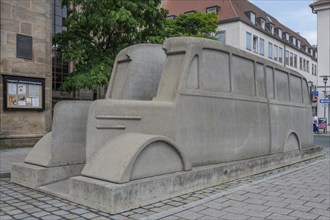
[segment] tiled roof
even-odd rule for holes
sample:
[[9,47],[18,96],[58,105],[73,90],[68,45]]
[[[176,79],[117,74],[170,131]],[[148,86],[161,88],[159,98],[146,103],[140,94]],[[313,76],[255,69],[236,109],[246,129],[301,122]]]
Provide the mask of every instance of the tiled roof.
[[[161,6],[169,11],[168,16],[176,16],[190,11],[203,12],[205,13],[207,8],[214,6],[219,6],[220,10],[218,16],[220,23],[225,23],[239,20],[263,32],[268,35],[277,39],[295,48],[295,46],[289,42],[287,42],[283,36],[278,37],[276,31],[274,36],[271,34],[269,29],[266,27],[266,31],[262,30],[258,18],[261,17],[266,21],[266,24],[270,22],[277,28],[282,29],[283,35],[286,33],[301,41],[301,51],[304,52],[304,46],[307,46],[309,48],[313,48],[306,39],[294,31],[282,24],[274,17],[269,14],[256,6],[247,0],[164,0],[161,5]],[[253,25],[249,18],[249,13],[250,11],[256,14],[256,23],[257,24]],[[296,46],[297,51],[299,49]],[[323,0],[328,1],[330,0]]]

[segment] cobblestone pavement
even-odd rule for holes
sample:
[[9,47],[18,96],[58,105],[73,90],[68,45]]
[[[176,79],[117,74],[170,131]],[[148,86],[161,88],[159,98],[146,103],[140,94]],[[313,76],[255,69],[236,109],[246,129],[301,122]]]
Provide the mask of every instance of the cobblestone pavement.
[[329,156],[310,160],[228,183],[219,185],[149,205],[119,214],[113,215],[90,208],[12,183],[8,178],[0,179],[0,220],[11,219],[211,219],[307,219],[328,220],[330,216],[330,197]]

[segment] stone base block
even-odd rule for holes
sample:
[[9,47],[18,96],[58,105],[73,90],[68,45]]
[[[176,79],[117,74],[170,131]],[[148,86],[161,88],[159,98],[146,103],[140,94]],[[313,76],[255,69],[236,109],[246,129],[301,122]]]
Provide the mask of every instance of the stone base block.
[[251,159],[247,160],[193,168],[192,171],[185,171],[148,178],[140,179],[121,184],[117,184],[91,178],[82,176],[78,176],[71,178],[69,183],[70,191],[69,199],[73,201],[102,211],[109,212],[113,214],[125,211],[152,203],[212,186],[247,176],[295,163],[323,155],[323,147],[311,147],[300,151],[293,151],[285,153]]
[[62,180],[74,176],[80,175],[81,172],[85,164],[69,165],[65,166],[51,167],[44,167],[36,165],[25,163],[16,163],[12,165],[11,174],[11,181],[18,184],[31,188],[36,188],[40,186],[48,184]]

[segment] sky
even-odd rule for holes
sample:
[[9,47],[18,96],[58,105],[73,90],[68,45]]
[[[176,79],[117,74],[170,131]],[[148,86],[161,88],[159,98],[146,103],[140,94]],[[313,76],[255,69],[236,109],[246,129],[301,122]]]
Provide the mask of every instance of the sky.
[[315,1],[311,0],[250,0],[252,3],[274,17],[281,23],[295,32],[299,32],[301,36],[305,37],[311,45],[317,45],[317,18],[316,14],[313,14],[311,8],[308,6]]

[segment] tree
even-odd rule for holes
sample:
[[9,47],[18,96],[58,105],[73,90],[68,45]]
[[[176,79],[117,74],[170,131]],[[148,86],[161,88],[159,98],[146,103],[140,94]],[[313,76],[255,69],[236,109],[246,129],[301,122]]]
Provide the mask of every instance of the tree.
[[160,33],[164,30],[166,11],[158,7],[160,0],[62,0],[62,5],[67,7],[69,16],[65,21],[69,30],[55,34],[53,41],[54,45],[66,61],[74,63],[74,70],[62,85],[61,90],[69,92],[86,87],[96,92],[100,85],[104,85],[108,80],[112,70],[112,66],[116,55],[120,50],[130,45],[145,42],[159,42],[163,39]]
[[216,31],[218,24],[218,16],[214,13],[192,13],[188,14],[182,14],[178,16],[174,19],[166,19],[166,31],[165,33],[166,37],[181,36],[193,36],[198,37],[209,38],[214,39],[213,35]]

